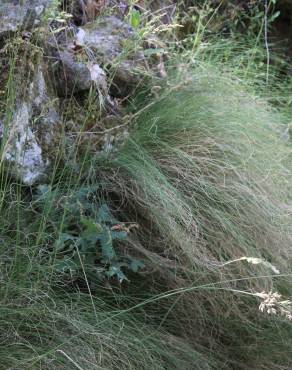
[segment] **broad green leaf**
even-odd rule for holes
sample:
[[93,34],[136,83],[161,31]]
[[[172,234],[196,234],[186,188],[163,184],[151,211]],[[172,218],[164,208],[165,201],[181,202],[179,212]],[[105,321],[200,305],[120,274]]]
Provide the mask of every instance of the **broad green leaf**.
[[280,16],[280,11],[276,11],[276,12],[272,14],[269,21],[272,22],[277,18]]
[[133,28],[137,28],[140,24],[141,20],[141,15],[139,11],[133,8],[132,7],[130,14],[130,23]]
[[116,265],[111,265],[108,270],[105,274],[107,275],[105,276],[112,277],[117,276],[118,279],[121,284],[124,280],[128,280],[126,276],[121,269],[118,263],[117,265]]
[[103,232],[103,228],[100,224],[96,223],[93,219],[89,218],[83,218],[82,217],[81,222],[85,228],[81,234],[81,238],[89,240],[89,241],[94,243],[98,240],[99,240],[101,235]]
[[140,261],[136,259],[131,259],[129,267],[133,272],[137,272],[141,269],[145,267],[144,263],[143,263]]
[[103,233],[101,234],[99,239],[101,243],[102,253],[102,258],[109,262],[110,261],[116,257],[116,254],[114,250],[112,242],[113,242],[110,230],[107,228],[105,228]]

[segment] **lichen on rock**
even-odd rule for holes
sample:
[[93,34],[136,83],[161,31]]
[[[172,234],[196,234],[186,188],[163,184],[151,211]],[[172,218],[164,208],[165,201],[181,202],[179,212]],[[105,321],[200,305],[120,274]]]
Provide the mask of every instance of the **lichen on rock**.
[[48,6],[53,3],[53,0],[27,0],[23,1],[17,0],[1,0],[0,7],[0,38],[5,37],[10,34],[20,30],[27,29],[25,30],[31,29],[39,23],[41,17]]
[[[51,38],[48,43],[47,56],[50,67],[57,91],[62,95],[70,95],[89,88],[92,83],[96,84],[104,90],[106,84],[104,75],[108,76],[109,93],[113,96],[118,97],[123,97],[127,96],[143,77],[151,72],[142,51],[135,47],[135,44],[137,36],[131,26],[125,22],[114,16],[107,17],[100,17],[94,22],[88,23],[82,27],[75,27],[67,28],[59,34]],[[98,76],[96,73],[92,74],[92,66],[99,71]]]
[[24,184],[31,185],[37,181],[39,182],[44,177],[45,173],[46,164],[43,159],[41,147],[38,144],[35,136],[30,126],[31,112],[31,106],[27,103],[23,102],[17,109],[9,126],[9,135],[5,144],[3,156],[10,168],[13,175],[24,183]]
[[4,123],[1,135],[4,142],[2,158],[12,174],[12,175],[25,184],[30,185],[44,180],[47,176],[50,163],[50,152],[54,146],[57,136],[58,127],[60,122],[60,118],[58,113],[54,106],[48,91],[43,74],[41,64],[37,69],[34,78],[30,84],[28,96],[25,98],[16,98],[14,113],[11,119],[5,126]]

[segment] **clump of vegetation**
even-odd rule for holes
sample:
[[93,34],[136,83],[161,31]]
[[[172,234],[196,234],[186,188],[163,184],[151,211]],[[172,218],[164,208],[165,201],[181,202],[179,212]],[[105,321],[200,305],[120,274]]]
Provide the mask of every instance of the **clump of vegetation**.
[[41,207],[43,211],[48,205],[51,209],[49,215],[51,223],[59,236],[54,244],[52,253],[54,261],[54,266],[57,271],[68,273],[73,277],[81,274],[90,275],[101,280],[107,277],[117,277],[120,283],[128,279],[122,270],[127,269],[137,273],[140,268],[144,267],[143,263],[127,255],[118,255],[114,247],[115,241],[125,241],[131,229],[137,227],[137,224],[124,224],[120,222],[112,216],[108,207],[106,204],[99,205],[96,198],[97,191],[97,187],[80,187],[70,195],[62,194],[58,189],[54,190],[49,186],[42,185],[38,187],[39,193],[36,199],[36,205]]
[[[277,81],[277,77],[266,79],[267,71],[262,50],[221,38],[208,41],[208,20],[218,10],[205,7],[192,10],[199,16],[193,20],[201,33],[189,35],[182,41],[162,45],[168,48],[168,67],[163,81],[154,79],[128,99],[128,114],[120,124],[129,129],[128,136],[115,152],[94,153],[86,148],[68,158],[62,157],[63,147],[54,167],[50,184],[28,188],[11,180],[5,171],[1,171],[0,194],[0,342],[1,369],[96,369],[211,370],[224,369],[289,370],[292,364],[291,277],[292,236],[291,231],[291,147],[286,138],[286,115],[265,100],[266,87]],[[155,22],[147,25],[135,1],[131,3],[128,19],[136,29],[155,31]],[[60,26],[69,19],[64,12],[59,20]],[[147,52],[157,54],[156,44]],[[253,26],[263,25],[257,18]],[[272,65],[269,71],[271,78],[274,70]]]
[[[201,344],[202,339],[198,339],[192,328],[199,327],[212,344],[206,344],[221,353],[231,368],[235,362],[238,369],[246,363],[255,368],[277,368],[278,364],[287,364],[286,360],[266,351],[274,340],[269,336],[279,325],[283,325],[282,334],[287,335],[286,344],[290,341],[290,323],[278,323],[270,318],[264,318],[258,309],[258,303],[240,292],[260,292],[277,288],[282,289],[281,279],[273,280],[274,273],[265,264],[256,266],[239,262],[230,268],[219,268],[223,263],[244,256],[252,256],[272,262],[285,274],[289,273],[291,250],[291,235],[289,231],[289,215],[284,204],[290,203],[289,186],[291,179],[290,169],[285,167],[290,150],[282,141],[279,133],[281,129],[281,116],[267,106],[264,102],[246,94],[238,81],[224,74],[219,77],[215,69],[210,69],[203,64],[185,72],[186,64],[181,67],[182,71],[165,90],[160,92],[160,98],[145,107],[136,100],[136,108],[141,110],[136,117],[136,125],[129,139],[116,157],[98,177],[108,178],[107,190],[121,200],[124,220],[135,212],[137,220],[143,220],[144,227],[140,230],[139,241],[145,249],[157,255],[156,260],[151,256],[153,264],[165,264],[160,270],[169,289],[198,285],[194,293],[179,299],[185,302],[186,313],[182,316],[180,303],[174,303],[171,317],[181,324],[185,333],[186,317],[190,326],[188,330],[193,343]],[[229,348],[224,356],[221,347],[227,340]],[[273,345],[280,352],[284,350],[276,339]],[[251,347],[247,353],[244,348],[247,341]],[[107,175],[111,168],[114,176]],[[216,331],[216,340],[212,335]]]

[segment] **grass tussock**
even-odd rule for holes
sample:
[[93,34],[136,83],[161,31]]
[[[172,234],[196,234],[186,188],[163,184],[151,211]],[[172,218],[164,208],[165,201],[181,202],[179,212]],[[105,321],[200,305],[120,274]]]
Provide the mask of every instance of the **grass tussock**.
[[[188,345],[174,336],[162,332],[158,333],[145,322],[136,319],[134,315],[121,315],[115,318],[116,313],[113,307],[109,307],[101,300],[96,298],[92,301],[82,294],[63,292],[60,296],[41,291],[33,295],[30,290],[20,292],[15,290],[13,300],[10,294],[9,304],[2,301],[0,310],[1,314],[2,343],[1,348],[1,369],[106,369],[163,369],[170,368],[174,369],[187,368],[190,363],[194,363],[193,369],[209,368],[205,359]],[[95,306],[94,311],[91,304]]]
[[[62,231],[69,213],[51,198],[46,206],[40,210],[33,196],[37,189],[26,189],[3,176],[0,192],[1,205],[0,276],[0,369],[121,369],[186,370],[232,369],[287,370],[291,368],[292,327],[287,314],[281,315],[276,309],[268,314],[266,307],[274,296],[282,302],[292,294],[290,273],[291,268],[290,193],[291,172],[289,163],[291,150],[283,140],[281,115],[260,99],[246,92],[236,77],[202,63],[194,68],[183,64],[152,101],[144,91],[132,102],[133,112],[127,141],[117,152],[107,157],[90,158],[90,171],[84,175],[88,168],[85,159],[77,176],[67,168],[56,169],[57,176],[51,182],[52,188],[63,193],[60,202],[86,184],[97,186],[97,201],[105,202],[120,221],[138,224],[125,242],[118,244],[117,248],[142,260],[146,267],[142,272],[130,275],[131,282],[119,285],[111,280],[105,284],[91,280],[87,275],[74,279],[53,270],[56,256],[55,243]],[[280,296],[268,292],[279,292]]]
[[281,137],[281,117],[266,106],[264,102],[247,95],[241,89],[237,82],[227,77],[220,78],[213,72],[198,69],[190,72],[193,76],[181,84],[181,75],[171,88],[170,94],[166,89],[162,97],[139,115],[129,139],[118,155],[110,164],[113,169],[114,174],[106,188],[115,191],[123,201],[123,206],[133,207],[137,213],[140,209],[142,219],[147,217],[152,228],[163,235],[163,242],[159,241],[160,249],[164,252],[163,246],[174,244],[178,256],[191,261],[191,266],[211,267],[223,258],[224,261],[242,256],[258,256],[277,261],[282,265],[289,257],[290,236],[287,227],[288,213],[284,203],[288,201],[290,174],[285,165],[289,160],[290,150]]
[[[169,289],[192,286],[182,290],[179,298],[172,303],[170,316],[175,317],[181,327],[181,333],[187,333],[193,344],[205,342],[206,347],[216,349],[217,356],[236,369],[245,368],[246,364],[255,369],[289,368],[292,360],[282,355],[291,339],[291,326],[272,317],[264,317],[258,310],[258,300],[250,297],[250,293],[281,289],[281,278],[273,279],[275,272],[268,263],[276,265],[284,275],[288,273],[291,256],[291,237],[289,229],[289,187],[291,175],[286,165],[290,157],[290,150],[281,137],[281,116],[270,108],[261,100],[246,94],[238,82],[213,70],[198,67],[187,74],[181,74],[161,92],[161,97],[152,103],[137,116],[134,129],[125,145],[116,158],[102,174],[104,179],[110,173],[106,186],[108,197],[114,199],[124,220],[133,220],[141,224],[139,235],[131,243],[148,257]],[[239,259],[245,256],[256,257],[267,262],[262,264],[251,264]],[[272,333],[279,332],[279,324],[286,343]],[[139,110],[139,97],[136,102]],[[231,264],[225,262],[236,260]]]

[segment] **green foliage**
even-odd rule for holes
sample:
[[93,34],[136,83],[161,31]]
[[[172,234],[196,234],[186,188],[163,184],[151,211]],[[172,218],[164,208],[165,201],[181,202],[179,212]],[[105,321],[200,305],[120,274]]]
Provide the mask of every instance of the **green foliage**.
[[36,202],[44,206],[52,203],[57,204],[57,210],[54,209],[51,216],[54,223],[57,225],[62,214],[62,224],[59,236],[54,245],[53,254],[55,258],[54,267],[58,272],[68,273],[72,276],[76,277],[86,273],[94,276],[100,279],[116,277],[120,283],[127,279],[124,270],[130,270],[133,272],[137,272],[145,266],[142,262],[135,259],[130,256],[118,254],[115,249],[114,246],[117,241],[123,242],[127,239],[129,231],[129,226],[127,227],[114,218],[106,204],[98,205],[95,196],[97,190],[96,187],[82,187],[72,193],[67,199],[63,200],[64,195],[48,186],[39,186],[39,195]]
[[129,14],[130,25],[134,28],[138,28],[141,22],[141,16],[139,11],[132,6],[130,9]]
[[[200,328],[207,343],[203,345],[219,354],[217,360],[225,359],[225,369],[242,369],[246,364],[253,369],[288,369],[292,361],[291,357],[284,359],[275,353],[286,352],[291,344],[291,322],[284,323],[282,318],[265,317],[259,310],[257,300],[251,300],[249,293],[283,289],[278,269],[283,274],[288,274],[290,281],[292,251],[289,213],[285,205],[291,203],[291,193],[289,188],[292,178],[289,163],[290,151],[281,138],[282,116],[263,101],[247,93],[240,80],[225,70],[196,61],[193,68],[190,63],[175,64],[175,72],[170,71],[166,87],[159,90],[159,95],[145,106],[145,93],[140,93],[131,103],[136,109],[134,126],[129,138],[114,159],[110,158],[107,167],[97,162],[96,168],[104,168],[98,177],[108,178],[106,189],[127,206],[123,219],[127,219],[133,210],[148,228],[144,227],[139,234],[139,242],[150,255],[152,264],[158,269],[169,289],[191,286],[199,281],[203,290],[179,297],[181,303],[173,304],[171,317],[184,327]],[[253,261],[266,260],[266,264],[255,265],[240,263],[228,268],[224,263],[238,259]],[[206,342],[196,337],[191,328],[188,336],[198,345]],[[271,334],[277,329],[281,325],[281,341]],[[289,292],[288,297],[292,294],[291,284],[287,283]],[[270,263],[278,268],[272,272]],[[216,340],[211,334],[216,331]],[[245,351],[247,343],[250,349]]]
[[[257,3],[254,7],[260,11],[241,15],[239,7],[231,21],[238,20],[235,26],[210,2],[189,2],[193,9],[191,29],[196,29],[181,43],[166,44],[150,46],[144,53],[149,56],[166,51],[169,58],[168,79],[139,93],[130,102],[134,112],[125,118],[130,133],[124,145],[110,155],[81,158],[73,153],[75,172],[67,162],[64,168],[55,163],[56,176],[52,177],[52,186],[43,185],[30,191],[22,186],[9,183],[3,176],[0,186],[0,257],[0,369],[61,369],[182,370],[252,369],[261,370],[291,370],[292,326],[288,314],[276,314],[284,303],[291,305],[291,149],[283,140],[283,117],[262,99],[255,97],[254,90],[262,97],[268,90],[269,99],[273,98],[276,79],[270,78],[271,89],[262,90],[265,79],[265,51],[262,47],[263,3]],[[139,36],[132,44],[125,45],[125,54],[141,48],[148,36],[157,33],[157,22],[145,22],[147,16],[135,12],[131,16],[132,26],[138,30]],[[138,277],[130,284],[105,284],[107,279],[125,281],[129,275]],[[237,29],[249,26],[247,36],[236,44]],[[141,225],[133,237],[128,236],[134,219]],[[141,256],[147,267],[146,273],[133,275],[144,267]],[[227,26],[231,38],[227,39],[222,29]],[[229,10],[235,8],[231,2],[223,2]],[[179,49],[182,53],[179,58],[170,59]],[[90,158],[90,174],[84,170]],[[67,281],[71,274],[74,284]],[[63,24],[62,16],[57,22]]]
[[53,21],[55,21],[62,24],[66,23],[68,19],[72,18],[72,15],[66,12],[61,10],[62,8],[63,1],[61,0],[53,0],[47,8],[43,16],[43,22],[45,23]]

